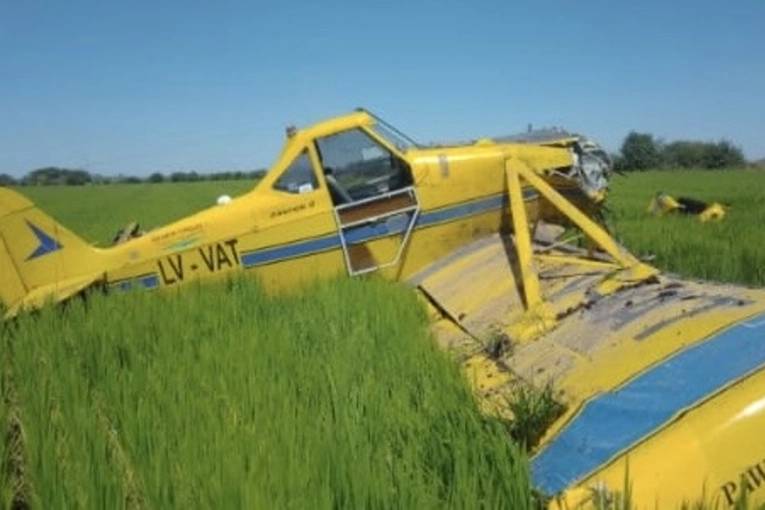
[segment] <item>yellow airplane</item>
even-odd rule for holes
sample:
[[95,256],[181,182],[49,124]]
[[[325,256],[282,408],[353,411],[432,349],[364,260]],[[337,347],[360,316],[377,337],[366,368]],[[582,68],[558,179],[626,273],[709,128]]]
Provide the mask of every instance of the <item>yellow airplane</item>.
[[[91,247],[14,191],[0,188],[0,297],[6,308],[6,318],[95,289],[113,291],[174,288],[202,279],[224,278],[238,271],[258,278],[267,290],[293,289],[316,278],[374,273],[411,284],[429,308],[439,341],[463,359],[471,381],[487,412],[507,413],[507,398],[520,383],[542,386],[551,381],[566,409],[532,449],[531,468],[535,485],[552,498],[551,507],[571,508],[618,496],[628,468],[632,502],[639,507],[672,507],[705,495],[728,506],[746,493],[750,502],[765,501],[765,443],[760,439],[765,417],[765,290],[681,280],[664,274],[630,254],[595,221],[606,194],[611,164],[602,149],[585,138],[556,131],[451,144],[419,145],[367,110],[359,110],[303,129],[289,128],[280,158],[252,191],[148,233],[127,229],[112,248]],[[567,236],[573,232],[584,240],[576,245]]]
[[726,214],[726,210],[725,206],[717,202],[709,203],[696,199],[685,197],[681,197],[675,198],[663,192],[658,192],[649,204],[647,211],[648,213],[661,216],[672,213],[678,213],[698,216],[701,222],[707,222],[711,220],[722,220]]

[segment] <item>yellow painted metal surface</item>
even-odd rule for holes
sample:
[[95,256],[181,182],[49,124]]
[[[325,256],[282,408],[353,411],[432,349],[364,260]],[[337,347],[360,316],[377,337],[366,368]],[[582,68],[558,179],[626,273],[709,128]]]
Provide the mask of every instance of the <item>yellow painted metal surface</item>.
[[[742,485],[748,489],[751,502],[765,502],[765,476],[761,476],[763,455],[760,436],[765,425],[762,353],[765,340],[765,292],[746,289],[702,287],[691,288],[689,293],[708,292],[710,297],[729,296],[733,299],[714,310],[701,303],[698,314],[681,300],[645,314],[633,325],[624,327],[600,349],[574,361],[568,371],[560,377],[558,385],[565,390],[570,410],[547,435],[552,440],[585,415],[582,409],[604,395],[616,401],[625,389],[641,377],[664,376],[663,387],[642,386],[639,391],[653,391],[653,398],[644,404],[645,413],[668,406],[664,416],[630,441],[626,441],[595,469],[584,472],[566,498],[567,504],[589,502],[594,489],[623,492],[627,464],[631,481],[633,501],[641,508],[674,508],[684,502],[693,502],[703,498],[719,500],[724,509],[740,495]],[[688,387],[701,388],[694,396],[678,398]],[[614,409],[614,427],[624,427],[618,409]],[[748,345],[736,340],[743,333],[749,335]],[[632,409],[632,420],[640,420],[639,409]],[[672,379],[673,370],[683,375]],[[675,370],[685,362],[687,369]]]
[[712,508],[730,508],[741,496],[742,490],[746,490],[751,509],[765,503],[765,444],[762,440],[762,432],[765,428],[765,372],[759,371],[701,405],[687,411],[686,415],[647,439],[625,455],[581,482],[578,488],[571,489],[555,506],[566,508],[590,507],[596,491],[616,493],[625,491],[625,476],[629,474],[631,493],[637,508],[680,508],[683,503],[693,503],[704,500]]
[[[251,192],[110,248],[92,248],[16,192],[0,188],[0,235],[5,243],[3,267],[15,269],[4,277],[1,295],[11,317],[23,309],[41,306],[48,300],[63,300],[93,284],[114,289],[142,288],[153,289],[169,288],[200,279],[215,279],[245,269],[262,280],[267,289],[293,288],[308,280],[329,277],[346,271],[349,261],[379,270],[387,277],[403,279],[460,246],[505,228],[508,203],[505,191],[504,162],[509,156],[539,163],[534,170],[571,167],[573,162],[570,149],[514,144],[470,144],[458,147],[413,147],[403,150],[377,131],[378,121],[370,113],[359,111],[300,129],[291,130],[277,163]],[[378,230],[369,230],[369,240],[342,247],[341,207],[334,203],[319,144],[353,130],[362,134],[377,151],[396,161],[411,183],[411,191],[420,216],[404,246],[394,226],[377,224],[376,204],[369,204],[361,219]],[[282,183],[301,156],[310,163],[310,175],[300,189],[286,190]],[[577,191],[576,183],[570,180],[564,184]],[[384,267],[383,261],[396,261]]]
[[727,212],[725,206],[717,202],[707,203],[692,199],[676,198],[660,191],[649,204],[646,212],[656,215],[663,215],[673,213],[696,214],[701,222],[707,222],[711,220],[721,220],[726,216]]
[[[765,357],[765,290],[682,280],[667,276],[591,300],[586,297],[613,268],[580,262],[584,259],[561,255],[551,266],[538,259],[542,295],[547,296],[558,318],[555,329],[532,341],[515,341],[491,363],[487,358],[492,342],[503,335],[512,340],[512,332],[525,313],[514,279],[512,264],[504,257],[506,242],[499,237],[479,242],[417,276],[414,283],[459,322],[459,327],[439,327],[436,331],[444,346],[465,356],[468,376],[488,412],[508,415],[501,403],[510,397],[518,379],[542,386],[551,381],[568,411],[554,423],[533,455],[534,479],[542,486],[560,488],[568,505],[592,503],[593,489],[614,493],[623,490],[625,464],[629,458],[633,501],[638,508],[675,507],[682,502],[714,497],[726,501],[740,493],[742,484],[731,485],[738,473],[746,473],[750,481],[743,484],[759,502],[765,479],[760,477],[755,435],[762,427],[765,386],[744,382],[754,378],[761,380]],[[666,373],[661,384],[630,390],[628,385],[643,376]],[[749,332],[748,344],[724,336],[734,330]],[[558,483],[554,473],[542,473],[546,466],[562,467],[563,482]],[[672,371],[683,358],[692,358],[676,379]],[[587,414],[604,400],[613,400],[606,412],[601,404],[600,415]],[[584,423],[596,430],[593,434],[569,432]],[[716,350],[693,358],[694,348],[705,349],[716,344]],[[631,429],[657,410],[665,414]],[[687,388],[699,389],[699,394],[677,399]],[[544,458],[546,449],[558,446],[557,452]],[[603,457],[592,464],[587,463],[594,454]],[[601,453],[603,444],[610,445],[611,452]],[[566,474],[571,465],[583,466]],[[566,313],[578,303],[588,304]],[[559,448],[568,433],[568,444]]]

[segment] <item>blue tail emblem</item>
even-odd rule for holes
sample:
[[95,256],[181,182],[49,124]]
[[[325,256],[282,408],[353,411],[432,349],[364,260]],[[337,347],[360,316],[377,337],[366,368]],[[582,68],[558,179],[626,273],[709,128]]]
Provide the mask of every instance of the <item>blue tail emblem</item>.
[[26,220],[27,224],[39,241],[39,246],[28,256],[27,261],[35,259],[63,248],[63,246],[55,239],[46,233],[40,228],[30,222],[31,221]]

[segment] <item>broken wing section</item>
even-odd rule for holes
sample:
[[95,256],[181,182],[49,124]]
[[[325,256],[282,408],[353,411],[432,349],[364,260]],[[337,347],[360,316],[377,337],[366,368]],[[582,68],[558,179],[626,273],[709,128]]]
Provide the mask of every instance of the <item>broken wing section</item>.
[[[438,341],[464,363],[471,383],[484,402],[486,408],[497,414],[509,416],[505,403],[517,382],[544,382],[563,373],[583,355],[566,343],[546,341],[547,336],[535,335],[535,341],[519,340],[529,335],[517,335],[520,326],[525,330],[534,327],[535,316],[525,305],[512,239],[495,235],[476,242],[437,262],[410,279],[439,316],[433,325]],[[596,260],[582,260],[576,263],[569,251],[547,245],[549,258],[539,259],[537,268],[541,291],[558,327],[562,326],[561,320],[591,302],[598,285],[614,270],[613,266]],[[538,331],[546,331],[550,328],[546,317],[540,317]]]
[[612,341],[559,379],[557,386],[566,392],[567,400],[578,403],[556,426],[530,464],[536,487],[551,495],[563,493],[563,508],[578,508],[596,493],[609,499],[624,488],[625,476],[629,473],[635,507],[675,508],[706,495],[709,501],[731,505],[746,491],[751,504],[765,502],[764,478],[761,474],[765,453],[760,436],[765,423],[763,382],[765,377],[765,293],[755,290],[676,281],[665,284],[662,295],[605,308],[588,326],[598,324]]
[[601,281],[614,269],[583,258],[578,265],[570,247],[535,244],[535,251],[548,254],[535,260],[542,294],[555,315],[555,326],[531,340],[520,340],[512,334],[517,321],[528,321],[510,240],[497,236],[477,242],[433,265],[411,280],[441,315],[434,327],[440,342],[459,356],[484,408],[506,417],[509,398],[519,381],[540,388],[552,383],[556,397],[568,410],[550,427],[531,460],[534,485],[551,496],[563,492],[571,508],[600,488],[621,491],[628,461],[635,504],[653,506],[657,498],[670,508],[700,498],[704,487],[720,501],[728,502],[747,489],[757,501],[765,501],[765,476],[746,485],[740,475],[759,476],[765,451],[757,446],[765,421],[763,383],[765,376],[765,290],[696,281],[665,275],[604,295],[596,291]]

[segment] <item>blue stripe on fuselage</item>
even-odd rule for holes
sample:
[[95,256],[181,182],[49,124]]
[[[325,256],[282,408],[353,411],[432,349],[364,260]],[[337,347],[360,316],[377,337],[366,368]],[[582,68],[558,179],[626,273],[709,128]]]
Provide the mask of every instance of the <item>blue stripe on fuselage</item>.
[[[472,202],[465,203],[424,213],[417,220],[416,228],[423,227],[484,213],[492,210],[501,208],[506,202],[507,198],[504,194],[491,197]],[[523,197],[527,198],[525,192]]]
[[[313,254],[341,247],[340,236],[336,233],[325,236],[296,242],[279,246],[240,253],[242,267],[249,268]],[[498,209],[506,205],[507,195],[496,195],[462,203],[420,214],[415,225],[415,229],[465,218]],[[401,233],[403,229],[402,223],[381,223],[356,227],[346,230],[346,243],[357,244],[392,235]],[[125,291],[139,285],[147,289],[159,288],[159,277],[155,273],[111,283],[112,287]],[[523,189],[524,200],[536,198],[539,194],[531,189]]]
[[695,405],[765,364],[765,313],[725,330],[696,345],[683,350],[651,368],[619,389],[601,395],[588,402],[581,411],[531,463],[533,481],[538,488],[549,494],[556,494],[588,475],[657,430],[682,411]]
[[159,278],[157,274],[152,273],[122,280],[109,282],[109,287],[122,291],[128,291],[139,285],[146,289],[153,289],[159,287]]
[[[248,268],[280,261],[285,259],[294,258],[341,247],[340,237],[337,233],[327,236],[270,248],[241,253],[241,259],[243,267]],[[505,195],[497,195],[444,208],[421,214],[418,218],[415,228],[420,228],[468,217],[501,208],[507,199]],[[385,222],[373,225],[360,226],[348,230],[346,234],[347,243],[352,244],[366,242],[401,232],[396,228],[392,233]],[[524,198],[535,197],[533,190],[524,190]]]
[[270,263],[284,259],[294,258],[339,247],[340,245],[340,239],[338,235],[330,235],[330,236],[318,238],[277,247],[242,253],[240,257],[243,267],[247,268]]

